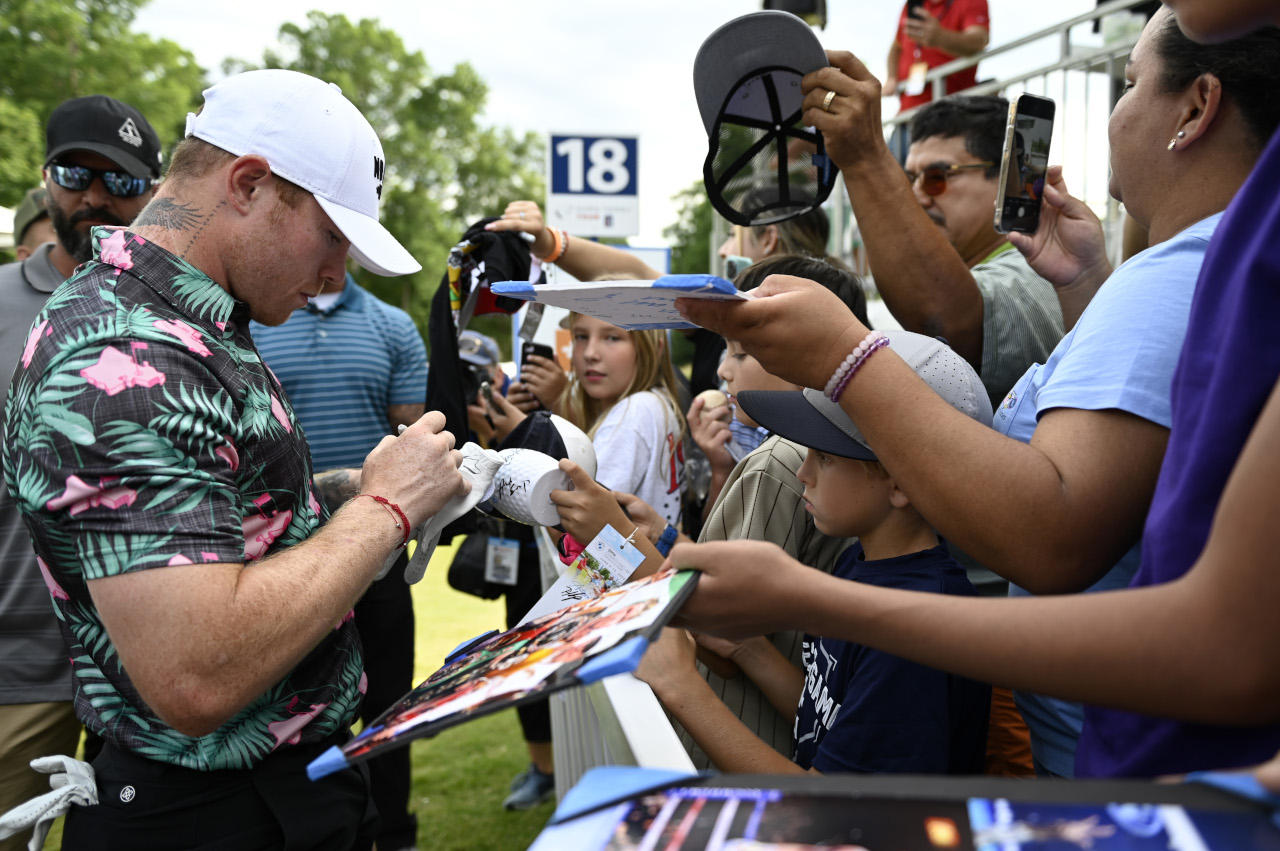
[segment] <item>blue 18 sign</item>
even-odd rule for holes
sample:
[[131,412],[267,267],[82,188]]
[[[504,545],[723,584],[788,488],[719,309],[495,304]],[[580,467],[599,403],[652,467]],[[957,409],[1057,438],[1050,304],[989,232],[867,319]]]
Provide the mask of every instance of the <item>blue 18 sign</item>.
[[548,145],[550,186],[545,207],[548,224],[582,236],[630,236],[639,233],[637,137],[603,137],[556,135],[552,134]]

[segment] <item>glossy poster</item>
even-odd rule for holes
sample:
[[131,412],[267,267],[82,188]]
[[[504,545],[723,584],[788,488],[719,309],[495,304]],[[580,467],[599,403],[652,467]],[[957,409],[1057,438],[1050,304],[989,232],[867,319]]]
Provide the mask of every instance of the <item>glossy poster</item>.
[[487,637],[456,655],[433,675],[410,692],[340,750],[348,762],[358,761],[453,725],[595,678],[578,675],[588,669],[610,673],[633,669],[647,645],[693,589],[695,572],[667,570],[530,620],[506,632]]

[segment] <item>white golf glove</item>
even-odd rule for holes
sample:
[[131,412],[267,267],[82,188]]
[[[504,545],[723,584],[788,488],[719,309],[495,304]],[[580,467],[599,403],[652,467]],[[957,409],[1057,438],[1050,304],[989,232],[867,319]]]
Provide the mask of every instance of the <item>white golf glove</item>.
[[[481,502],[491,497],[494,476],[504,462],[496,451],[483,449],[473,442],[467,442],[460,450],[463,457],[459,472],[471,485],[470,492],[461,496],[456,496],[437,513],[412,533],[417,542],[416,548],[405,570],[404,576],[406,583],[412,585],[421,580],[445,526],[457,519]],[[377,577],[381,579],[388,573],[399,555],[398,549],[385,562]]]
[[74,805],[89,806],[99,804],[94,770],[89,764],[63,755],[36,758],[30,762],[31,768],[39,773],[50,774],[51,791],[25,802],[0,816],[0,839],[8,838],[33,827],[33,834],[28,846],[29,851],[40,851],[54,820],[65,813]]

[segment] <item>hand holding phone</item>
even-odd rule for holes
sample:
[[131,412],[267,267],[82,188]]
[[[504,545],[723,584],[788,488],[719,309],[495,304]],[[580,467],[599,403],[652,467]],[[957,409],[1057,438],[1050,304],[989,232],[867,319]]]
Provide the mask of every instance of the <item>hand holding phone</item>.
[[491,429],[496,429],[491,413],[494,404],[493,399],[493,392],[491,383],[487,381],[482,381],[479,387],[478,395],[482,403],[485,410],[484,417]]
[[522,344],[521,355],[521,363],[522,367],[531,355],[545,358],[551,360],[555,359],[554,351],[551,346],[544,344],[527,341]]
[[[520,386],[526,389],[539,406],[554,409],[568,383],[568,376],[561,367],[552,348],[546,345],[526,343],[522,350],[523,363],[521,367]],[[532,361],[528,359],[535,355],[546,360]]]
[[1038,227],[1048,164],[1049,148],[1056,105],[1051,99],[1024,93],[1011,103],[1002,157],[994,222],[995,229],[1002,233],[1013,232],[1034,233]]
[[527,388],[538,406],[532,409],[536,410],[545,406],[545,404],[528,385],[529,377],[526,373],[526,368],[530,365],[529,358],[533,356],[545,358],[555,364],[555,353],[551,346],[530,341],[524,341],[521,348],[520,375],[521,385]]

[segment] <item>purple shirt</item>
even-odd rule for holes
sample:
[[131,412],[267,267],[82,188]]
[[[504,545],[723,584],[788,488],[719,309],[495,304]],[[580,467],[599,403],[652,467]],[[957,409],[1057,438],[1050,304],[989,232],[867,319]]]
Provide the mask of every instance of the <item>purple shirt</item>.
[[[1191,308],[1191,325],[1174,375],[1172,393],[1173,418],[1170,439],[1142,540],[1142,563],[1130,586],[1139,587],[1168,582],[1183,576],[1201,554],[1225,483],[1280,374],[1280,337],[1275,324],[1280,312],[1280,132],[1274,136],[1243,188],[1232,202],[1208,250]],[[1201,769],[1228,768],[1263,762],[1280,750],[1280,725],[1231,727],[1179,722],[1089,706],[1077,751],[1076,776],[1150,776]]]

